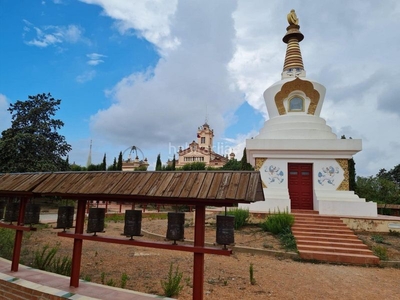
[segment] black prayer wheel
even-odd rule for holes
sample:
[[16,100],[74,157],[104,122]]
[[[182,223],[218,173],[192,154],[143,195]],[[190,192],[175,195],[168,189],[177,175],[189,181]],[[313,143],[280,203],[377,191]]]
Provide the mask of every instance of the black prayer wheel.
[[217,225],[216,234],[216,240],[217,244],[224,245],[229,245],[234,243],[234,216],[221,215],[217,215],[216,218],[216,227]]
[[5,201],[0,201],[0,220],[4,218],[4,214],[6,203]]
[[166,238],[174,241],[174,243],[178,240],[183,240],[184,238],[184,229],[185,217],[185,213],[181,212],[169,212],[168,215],[168,222],[167,233]]
[[74,210],[74,206],[60,206],[58,209],[57,227],[55,228],[60,228],[64,229],[64,230],[68,228],[72,228],[73,226]]
[[37,224],[39,223],[40,215],[40,206],[39,204],[29,203],[26,205],[24,219],[24,224]]
[[104,231],[105,217],[105,208],[90,208],[89,211],[88,222],[87,229],[87,233],[94,233],[95,236],[97,232],[102,232]]
[[4,220],[6,222],[11,222],[18,221],[19,211],[19,203],[17,202],[13,202],[11,203],[7,203],[5,211],[5,215]]
[[124,235],[132,238],[134,236],[140,236],[141,234],[142,210],[126,210],[125,213],[125,223],[123,236]]

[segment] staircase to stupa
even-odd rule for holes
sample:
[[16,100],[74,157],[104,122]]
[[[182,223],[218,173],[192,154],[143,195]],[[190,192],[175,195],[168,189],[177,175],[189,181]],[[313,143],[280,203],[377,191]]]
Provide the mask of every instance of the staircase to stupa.
[[317,211],[297,210],[292,210],[295,220],[294,224],[292,227],[292,232],[295,237],[300,258],[306,260],[311,260],[345,264],[366,265],[379,265],[379,259],[354,233],[339,217],[331,216],[320,216]]

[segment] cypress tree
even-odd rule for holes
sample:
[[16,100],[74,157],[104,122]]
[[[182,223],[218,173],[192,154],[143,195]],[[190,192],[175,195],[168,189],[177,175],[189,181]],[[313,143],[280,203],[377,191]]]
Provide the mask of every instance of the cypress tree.
[[160,154],[158,154],[156,163],[156,167],[155,170],[157,171],[161,171],[162,169],[162,164],[160,156]]
[[117,166],[117,170],[122,171],[122,165],[123,161],[122,156],[122,150],[119,154]]

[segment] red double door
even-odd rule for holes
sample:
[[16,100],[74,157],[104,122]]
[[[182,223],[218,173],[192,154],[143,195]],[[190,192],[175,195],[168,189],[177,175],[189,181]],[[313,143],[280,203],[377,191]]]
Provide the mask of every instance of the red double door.
[[291,201],[291,209],[298,209],[313,210],[313,197],[312,174],[312,164],[294,163],[288,163],[288,184],[289,194]]

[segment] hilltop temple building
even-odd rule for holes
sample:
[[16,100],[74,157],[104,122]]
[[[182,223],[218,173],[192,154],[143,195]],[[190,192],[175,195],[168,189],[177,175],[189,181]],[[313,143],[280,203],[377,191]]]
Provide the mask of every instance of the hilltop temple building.
[[258,136],[246,141],[247,159],[255,168],[261,172],[265,201],[240,206],[253,211],[265,212],[282,211],[290,211],[294,209],[314,210],[323,215],[377,216],[377,205],[373,202],[367,202],[359,197],[349,190],[349,166],[348,161],[358,152],[362,150],[362,141],[358,139],[338,139],[326,122],[320,115],[326,90],[323,85],[306,77],[299,43],[304,39],[295,13],[293,9],[287,16],[289,24],[283,40],[287,47],[281,80],[266,89],[263,95],[265,100],[269,116]]

